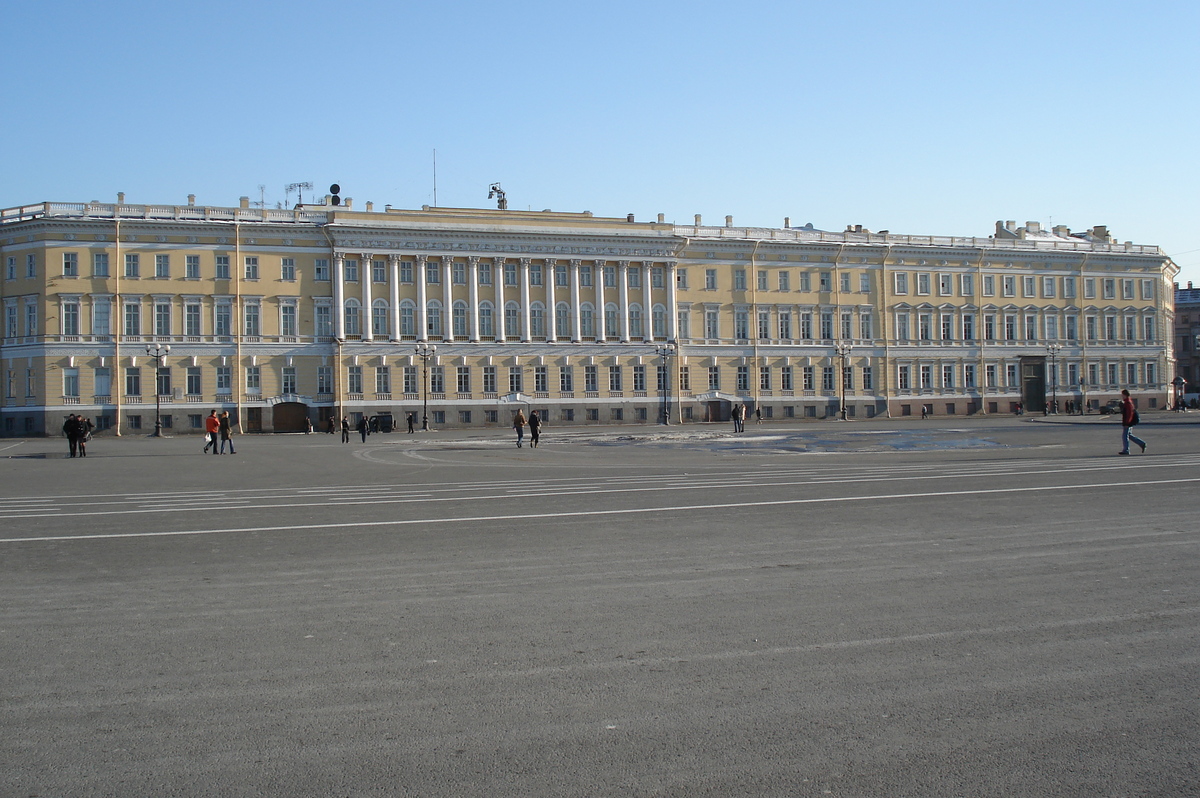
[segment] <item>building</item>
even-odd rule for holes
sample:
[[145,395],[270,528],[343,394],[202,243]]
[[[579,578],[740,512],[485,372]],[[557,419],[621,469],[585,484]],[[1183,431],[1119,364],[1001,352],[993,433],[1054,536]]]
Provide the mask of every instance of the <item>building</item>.
[[1200,389],[1200,291],[1189,281],[1185,289],[1175,285],[1174,295],[1175,309],[1174,332],[1176,347],[1176,381],[1182,378],[1181,392],[1177,393],[1176,399],[1186,398],[1189,404],[1194,405],[1200,398],[1197,394]]
[[[3,434],[54,433],[68,412],[83,412],[103,430],[145,435],[158,413],[169,431],[199,430],[209,408],[229,409],[245,431],[291,431],[360,413],[398,422],[413,412],[438,427],[507,426],[516,408],[538,409],[552,425],[720,421],[740,404],[771,419],[1004,413],[1085,402],[1094,409],[1128,386],[1144,409],[1166,403],[1172,366],[1169,337],[1176,266],[1158,247],[1116,242],[1103,226],[1082,233],[1001,222],[987,238],[899,235],[862,229],[760,228],[655,222],[572,213],[426,207],[415,211],[326,203],[283,210],[195,205],[135,205],[118,203],[44,203],[0,211],[3,317]],[[161,369],[147,350],[163,346]]]

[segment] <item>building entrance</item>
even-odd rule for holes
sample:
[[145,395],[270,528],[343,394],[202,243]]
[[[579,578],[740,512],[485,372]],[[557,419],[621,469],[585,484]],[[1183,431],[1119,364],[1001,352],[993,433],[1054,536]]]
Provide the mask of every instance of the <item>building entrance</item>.
[[1046,381],[1046,357],[1021,357],[1020,362],[1021,378],[1022,386],[1021,399],[1023,406],[1027,412],[1041,412],[1047,410]]
[[274,405],[272,409],[272,428],[274,432],[307,432],[308,405],[297,402],[282,402]]

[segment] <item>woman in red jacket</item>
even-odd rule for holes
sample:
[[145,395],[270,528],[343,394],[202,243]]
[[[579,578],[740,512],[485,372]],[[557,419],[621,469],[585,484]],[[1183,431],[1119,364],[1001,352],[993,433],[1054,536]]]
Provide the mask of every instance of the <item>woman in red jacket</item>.
[[1129,455],[1129,441],[1136,443],[1144,454],[1146,447],[1146,442],[1132,434],[1131,429],[1136,423],[1136,412],[1128,390],[1123,389],[1121,404],[1122,413],[1123,445],[1120,455]]

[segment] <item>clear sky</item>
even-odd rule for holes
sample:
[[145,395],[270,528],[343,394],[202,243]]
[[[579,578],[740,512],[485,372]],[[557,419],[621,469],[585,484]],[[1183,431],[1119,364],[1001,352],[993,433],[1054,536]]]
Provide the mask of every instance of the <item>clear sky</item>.
[[781,227],[784,217],[833,231],[854,223],[898,233],[988,236],[998,219],[1063,224],[1078,230],[1105,223],[1119,240],[1161,245],[1200,286],[1197,132],[1200,127],[1200,2],[1088,2],[802,2],[474,2],[23,2],[0,0],[0,208],[44,201],[111,201],[122,190],[130,203],[183,203],[191,192],[200,204],[233,205],[241,195],[281,204],[287,183],[311,181],[321,195],[335,181],[353,201],[412,208],[434,203],[434,153],[438,205],[488,208],[487,185],[500,181],[513,209],[576,211],[689,223],[698,212],[709,223]]

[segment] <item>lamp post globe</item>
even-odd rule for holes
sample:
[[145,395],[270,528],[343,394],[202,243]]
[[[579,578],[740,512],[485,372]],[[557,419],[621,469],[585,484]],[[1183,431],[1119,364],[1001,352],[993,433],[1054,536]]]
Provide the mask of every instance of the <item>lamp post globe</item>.
[[428,360],[437,352],[437,347],[424,342],[420,342],[415,348],[415,354],[422,359],[423,364],[422,375],[423,402],[422,423],[422,430],[427,432],[429,428],[428,411],[428,389],[429,385],[428,372]]
[[162,363],[171,350],[170,345],[164,345],[160,343],[146,346],[146,354],[155,360],[155,367],[154,383],[156,412],[154,430],[152,437],[161,437],[161,377]]

